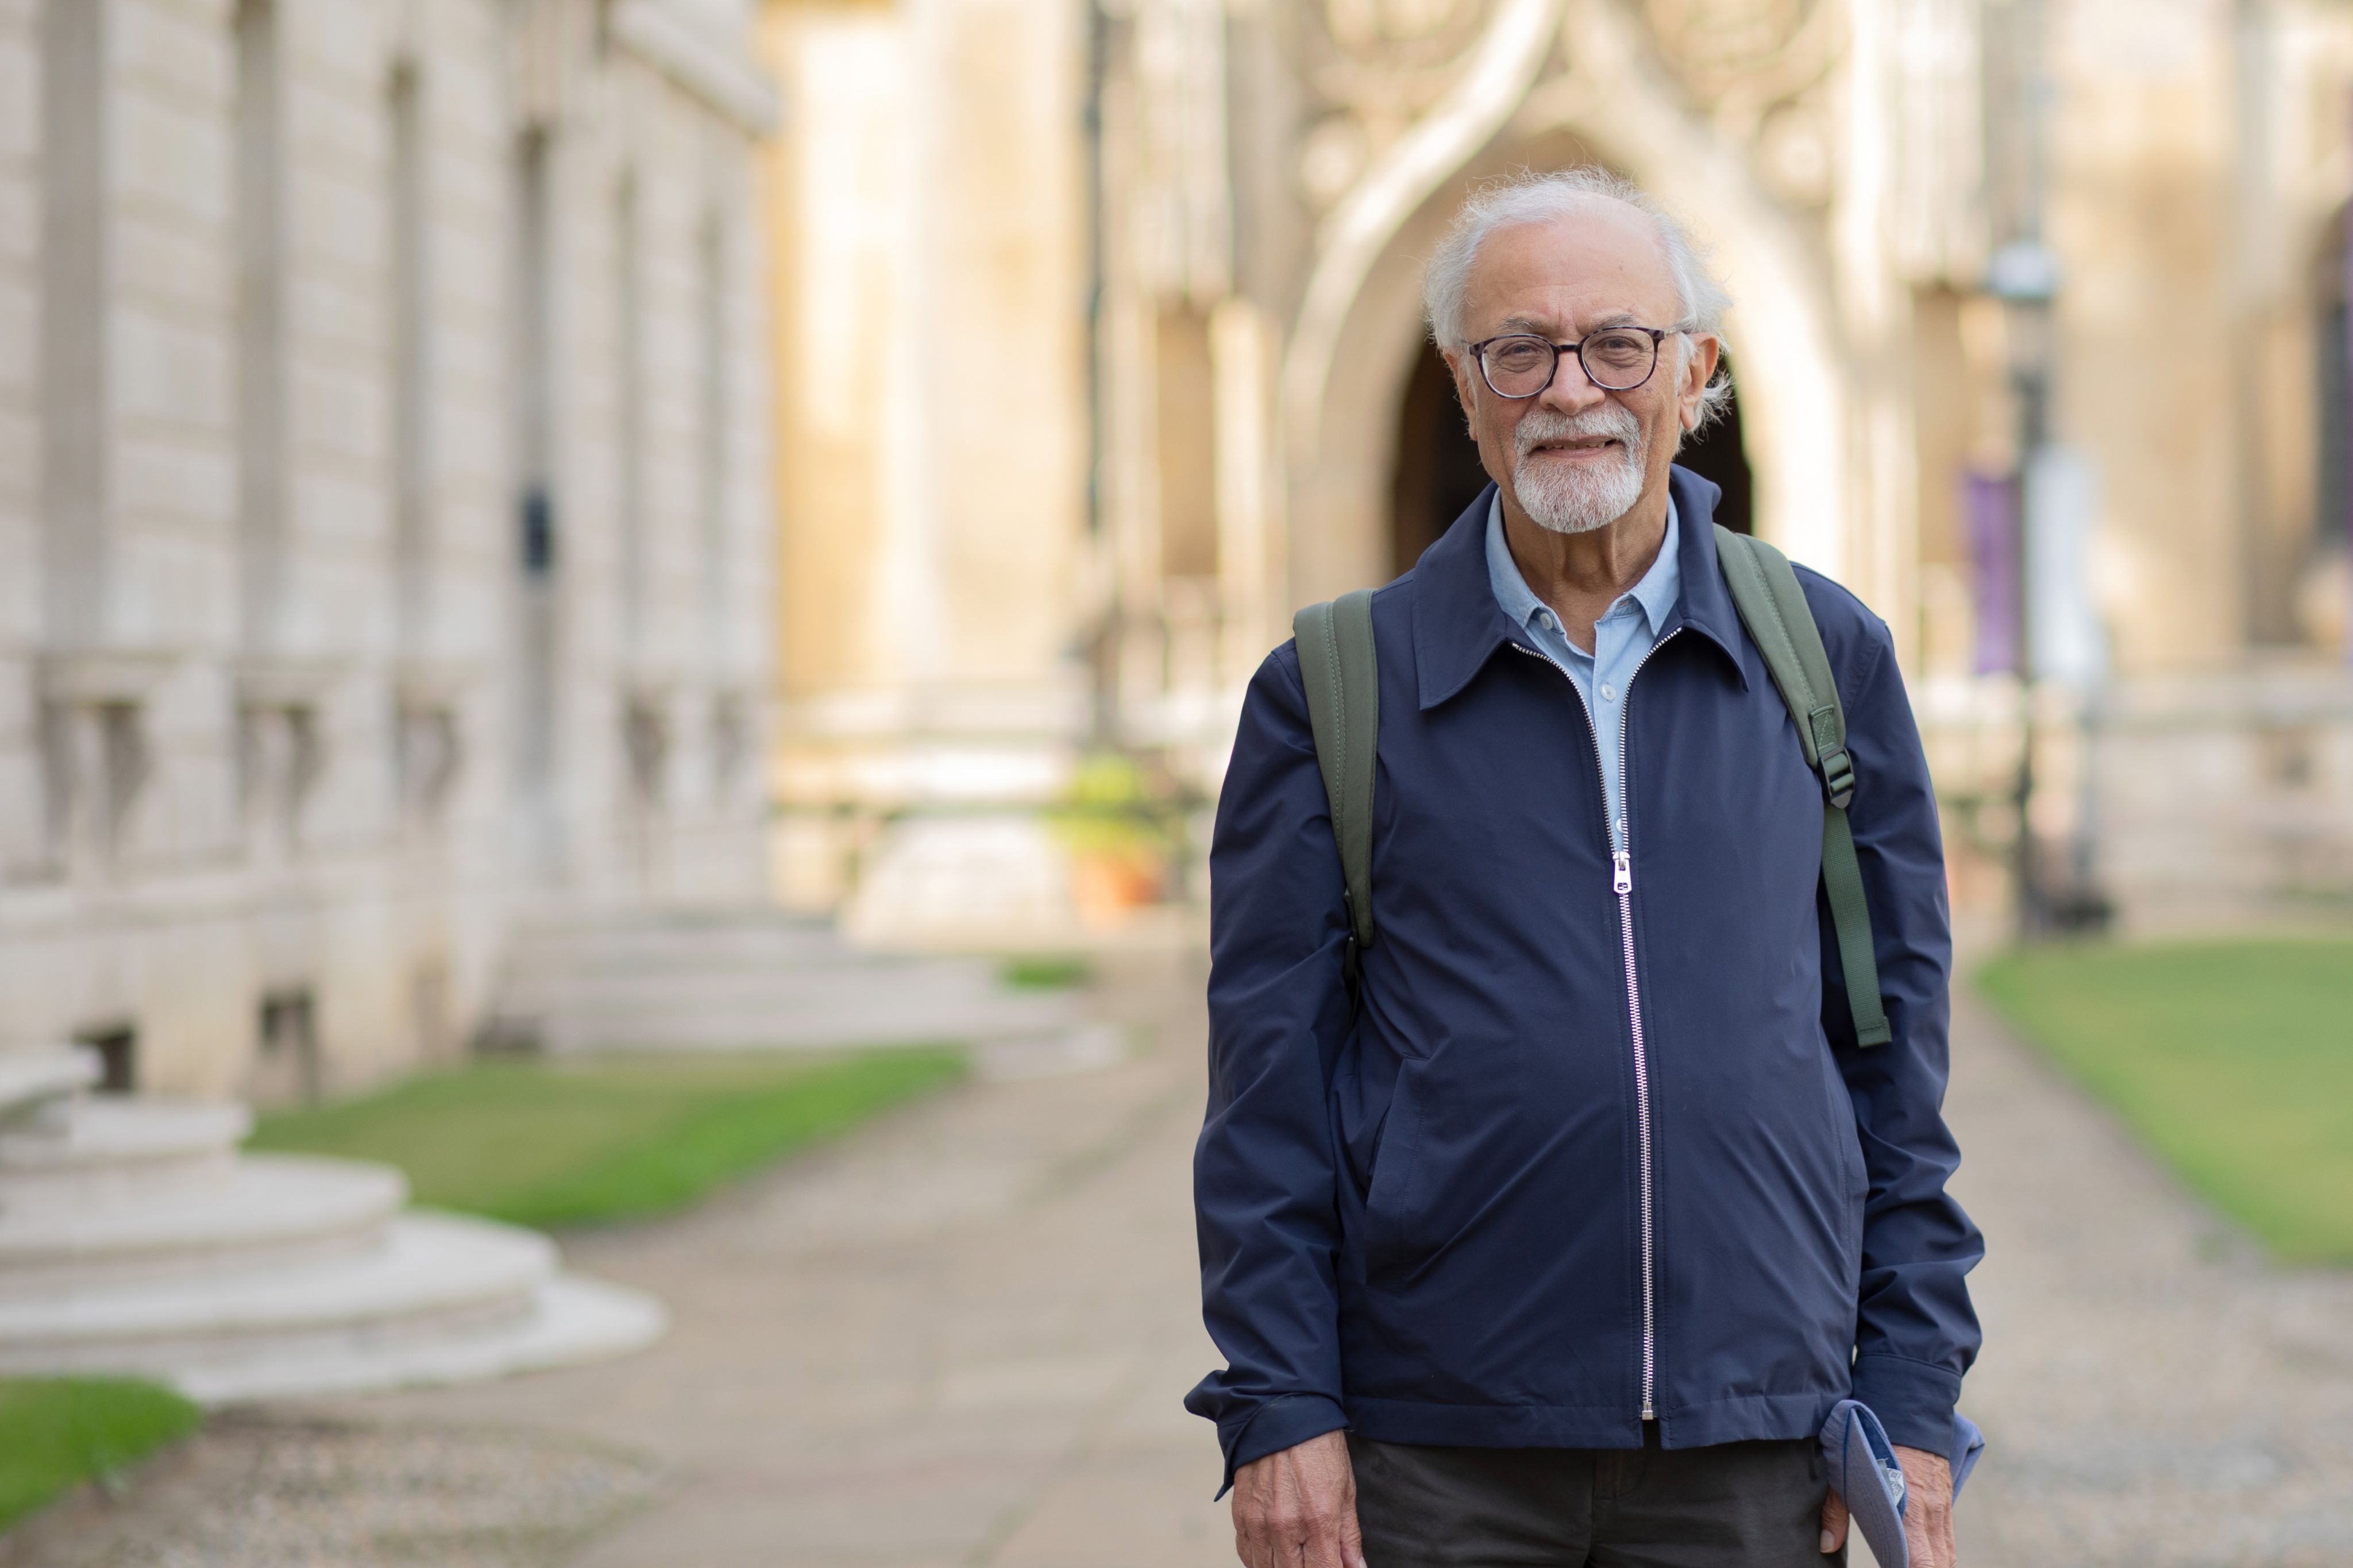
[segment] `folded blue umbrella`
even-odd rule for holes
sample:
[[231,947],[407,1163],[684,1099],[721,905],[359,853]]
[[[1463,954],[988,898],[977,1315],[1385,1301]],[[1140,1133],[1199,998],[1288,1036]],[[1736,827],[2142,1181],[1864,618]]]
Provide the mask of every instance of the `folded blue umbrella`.
[[[1829,1471],[1831,1487],[1843,1499],[1854,1528],[1859,1530],[1881,1568],[1910,1568],[1904,1527],[1907,1487],[1894,1446],[1875,1415],[1862,1403],[1848,1398],[1835,1405],[1820,1431],[1820,1443]],[[1975,1424],[1956,1413],[1949,1461],[1956,1500],[1984,1447],[1984,1438]]]

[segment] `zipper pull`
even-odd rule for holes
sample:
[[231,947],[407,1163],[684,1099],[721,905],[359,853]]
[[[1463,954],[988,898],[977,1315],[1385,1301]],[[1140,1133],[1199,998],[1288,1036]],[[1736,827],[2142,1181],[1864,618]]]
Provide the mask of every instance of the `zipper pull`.
[[1631,889],[1630,857],[1627,850],[1618,850],[1613,853],[1613,892],[1622,895],[1630,893]]

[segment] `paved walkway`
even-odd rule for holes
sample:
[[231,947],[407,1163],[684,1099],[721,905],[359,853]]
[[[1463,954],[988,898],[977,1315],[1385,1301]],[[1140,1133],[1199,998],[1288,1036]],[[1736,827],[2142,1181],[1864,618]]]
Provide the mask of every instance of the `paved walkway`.
[[[973,1085],[669,1224],[573,1241],[581,1267],[660,1292],[678,1317],[665,1343],[628,1362],[494,1384],[277,1414],[240,1437],[312,1455],[385,1442],[485,1444],[530,1485],[527,1527],[494,1528],[460,1508],[455,1534],[356,1539],[336,1552],[265,1551],[273,1503],[189,1505],[206,1448],[137,1489],[105,1537],[76,1530],[82,1549],[0,1554],[26,1567],[220,1563],[573,1564],[575,1568],[1155,1568],[1232,1562],[1208,1431],[1176,1403],[1212,1359],[1197,1318],[1186,1173],[1201,1097],[1198,973],[1143,976],[1113,989],[1117,1005],[1151,1027],[1155,1047],[1121,1067],[1081,1076]],[[1968,1394],[1993,1447],[1961,1510],[1968,1568],[2113,1564],[2341,1564],[2353,1561],[2353,1278],[2270,1272],[2086,1106],[1964,1004],[1951,1110],[1969,1158],[1959,1188],[1994,1242],[1978,1287],[1992,1347]],[[433,1481],[409,1470],[399,1489],[412,1519],[438,1517]],[[570,1522],[547,1520],[546,1496],[581,1500]],[[348,1510],[364,1521],[399,1514],[359,1495]]]
[[673,1307],[677,1326],[655,1350],[620,1363],[493,1385],[370,1402],[379,1419],[533,1425],[625,1444],[654,1456],[675,1479],[664,1500],[580,1555],[576,1568],[912,1568],[968,1563],[1029,1568],[1187,1568],[1232,1561],[1208,1429],[1177,1403],[1210,1363],[1191,1247],[1187,1167],[1201,1102],[1199,973],[1176,966],[1116,986],[1114,1005],[1145,1032],[1151,1048],[1120,1068],[1063,1077],[974,1085],[665,1226],[575,1242],[566,1250],[581,1268],[657,1291]]

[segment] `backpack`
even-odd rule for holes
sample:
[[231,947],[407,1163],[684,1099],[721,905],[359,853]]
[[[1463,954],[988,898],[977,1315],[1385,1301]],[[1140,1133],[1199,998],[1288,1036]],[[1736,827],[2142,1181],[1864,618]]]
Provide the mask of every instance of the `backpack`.
[[[1868,906],[1847,813],[1856,782],[1841,705],[1820,635],[1788,558],[1770,544],[1715,525],[1718,557],[1741,621],[1764,658],[1794,722],[1807,762],[1821,781],[1825,800],[1820,878],[1829,902],[1858,1044],[1883,1045],[1892,1037],[1879,989]],[[1353,992],[1359,952],[1376,939],[1371,903],[1372,803],[1378,718],[1377,658],[1368,588],[1299,610],[1293,626],[1314,738],[1342,866],[1351,935],[1345,963]]]

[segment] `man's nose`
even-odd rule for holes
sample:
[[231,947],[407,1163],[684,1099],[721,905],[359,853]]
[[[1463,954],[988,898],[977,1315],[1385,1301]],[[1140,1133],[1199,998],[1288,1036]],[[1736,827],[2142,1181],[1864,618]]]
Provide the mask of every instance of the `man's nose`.
[[1588,376],[1578,355],[1568,350],[1558,353],[1552,379],[1539,394],[1537,399],[1540,404],[1561,412],[1574,415],[1593,407],[1606,397],[1606,391],[1596,384]]

